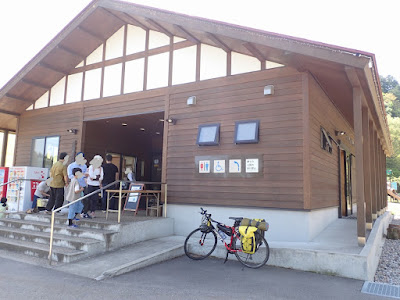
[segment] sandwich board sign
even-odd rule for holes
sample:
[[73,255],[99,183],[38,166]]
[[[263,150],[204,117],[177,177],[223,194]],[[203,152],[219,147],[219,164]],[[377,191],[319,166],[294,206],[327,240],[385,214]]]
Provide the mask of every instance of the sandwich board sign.
[[[126,202],[125,203],[124,210],[130,210],[137,211],[137,210],[139,206],[139,202],[141,197],[141,193],[128,193]],[[129,191],[142,190],[143,190],[144,186],[144,184],[131,183],[129,187]]]

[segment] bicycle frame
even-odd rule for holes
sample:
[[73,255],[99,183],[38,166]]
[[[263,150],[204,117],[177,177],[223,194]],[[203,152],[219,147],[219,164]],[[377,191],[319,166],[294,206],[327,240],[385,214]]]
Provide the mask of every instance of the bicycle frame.
[[230,242],[228,245],[222,237],[217,229],[212,223],[220,224],[224,225],[223,224],[213,219],[209,216],[207,214],[205,215],[204,215],[207,220],[207,226],[212,227],[212,231],[214,231],[229,253],[242,252],[242,250],[240,249],[232,249],[234,236],[235,237],[240,241],[240,236],[237,231],[235,226],[229,226],[226,228],[230,228],[232,232],[232,234],[230,236]]

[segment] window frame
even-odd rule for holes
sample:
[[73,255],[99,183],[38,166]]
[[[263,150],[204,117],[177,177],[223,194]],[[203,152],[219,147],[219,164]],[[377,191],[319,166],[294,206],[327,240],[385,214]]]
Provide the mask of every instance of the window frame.
[[[202,124],[198,126],[198,133],[196,143],[199,146],[212,146],[219,145],[220,137],[220,123],[214,123],[210,124]],[[207,128],[208,127],[216,127],[216,131],[214,139],[214,141],[200,142],[201,131],[203,128]]]
[[[259,133],[260,121],[258,120],[244,120],[240,121],[236,121],[235,123],[234,142],[236,144],[255,144],[259,143]],[[238,140],[238,130],[240,125],[243,124],[253,124],[254,122],[256,126],[255,129],[255,135],[254,139],[240,140]]]
[[[60,150],[61,135],[51,135],[49,136],[40,136],[34,137],[32,138],[31,147],[30,162],[30,166],[33,166],[32,161],[33,156],[33,152],[34,148],[33,149],[34,141],[40,139],[44,139],[43,155],[42,160],[41,168],[44,168],[45,157],[46,151],[47,138],[58,138],[58,146],[57,161],[59,156]],[[36,165],[35,167],[37,167]]]

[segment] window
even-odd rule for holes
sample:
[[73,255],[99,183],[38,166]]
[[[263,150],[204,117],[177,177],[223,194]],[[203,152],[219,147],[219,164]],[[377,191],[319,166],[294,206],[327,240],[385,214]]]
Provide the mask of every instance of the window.
[[321,148],[329,152],[330,153],[332,153],[332,144],[330,138],[329,133],[327,133],[325,129],[321,127]]
[[235,138],[234,143],[239,144],[258,143],[259,139],[259,120],[254,120],[252,121],[239,121],[235,122]]
[[218,145],[219,143],[219,135],[220,125],[220,123],[216,124],[199,125],[197,140],[197,144],[200,146],[214,145]]
[[42,167],[49,168],[56,162],[58,158],[60,136],[53,136],[51,137],[46,137],[34,138],[32,142],[31,166],[38,167]]

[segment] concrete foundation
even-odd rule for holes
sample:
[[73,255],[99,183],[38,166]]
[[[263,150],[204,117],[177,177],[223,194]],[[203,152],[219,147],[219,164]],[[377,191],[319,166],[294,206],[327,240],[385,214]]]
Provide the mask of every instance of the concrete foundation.
[[[269,223],[270,227],[267,236],[268,241],[303,242],[307,242],[311,241],[329,225],[338,218],[338,211],[337,207],[315,210],[310,212],[255,208],[235,208],[212,206],[204,206],[202,207],[212,214],[212,218],[229,225],[234,222],[228,217],[236,217],[259,218],[264,219]],[[198,227],[201,221],[200,207],[193,205],[186,205],[168,204],[167,216],[174,219],[174,234],[185,236],[193,230]]]

